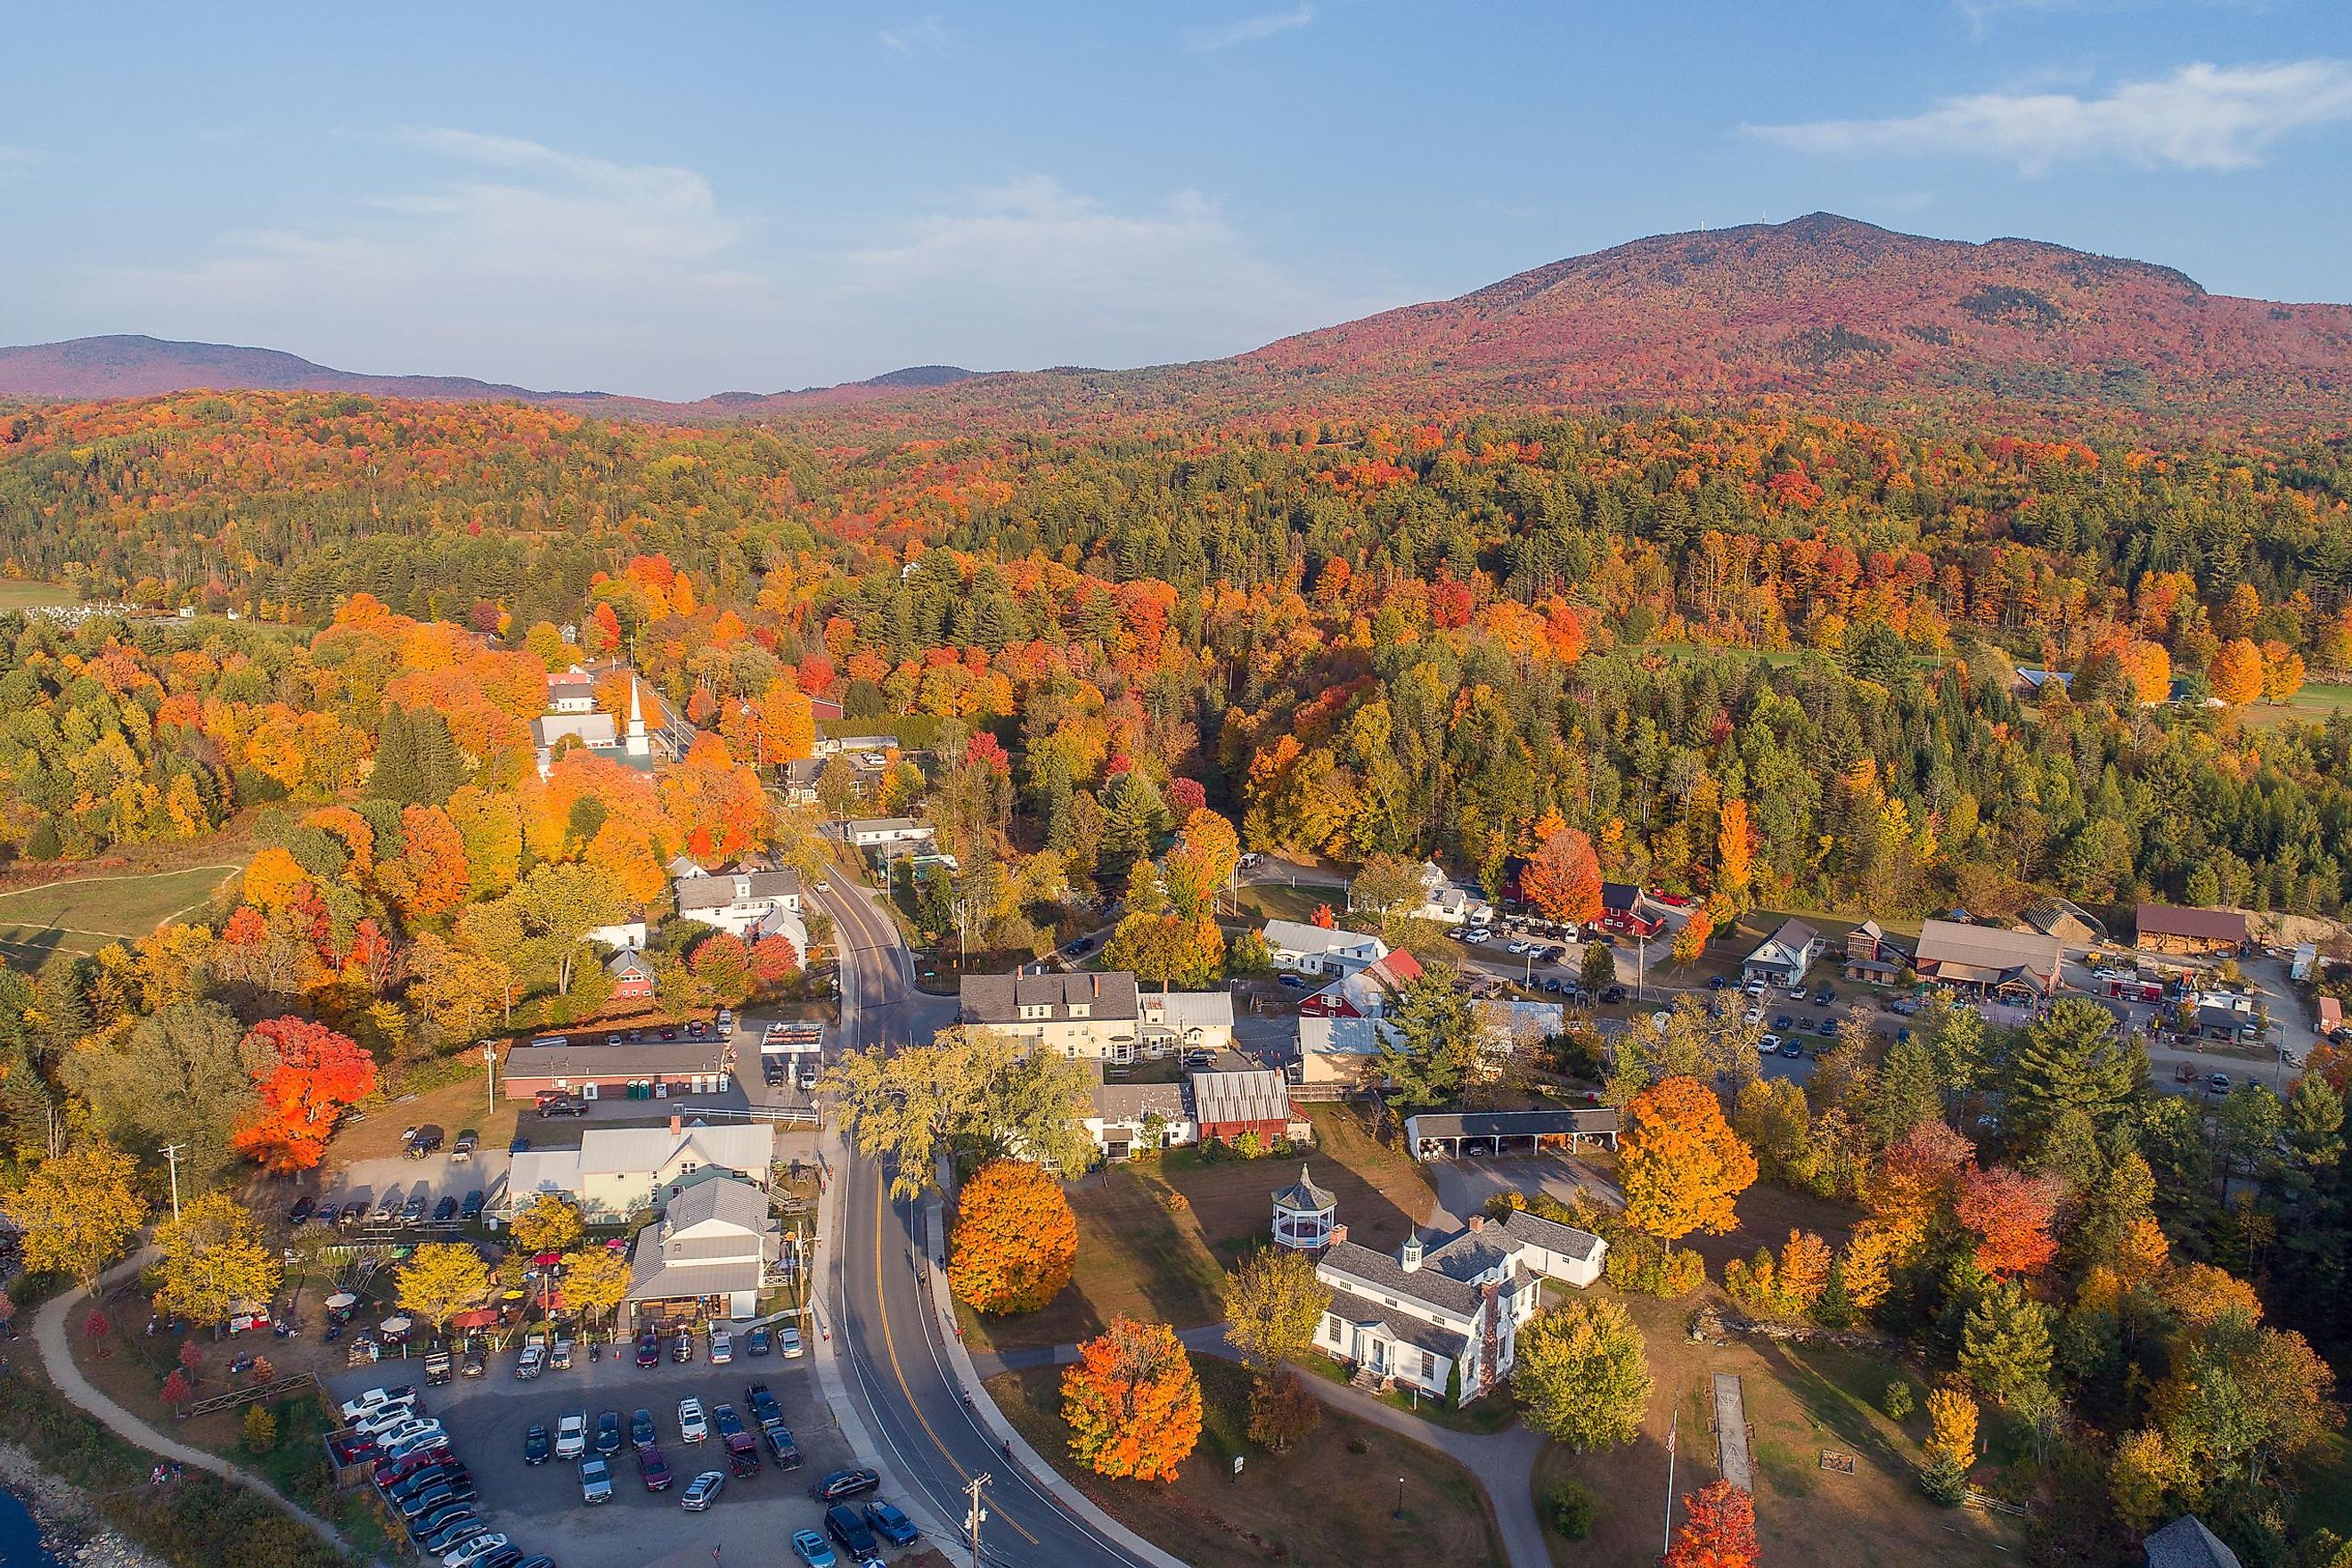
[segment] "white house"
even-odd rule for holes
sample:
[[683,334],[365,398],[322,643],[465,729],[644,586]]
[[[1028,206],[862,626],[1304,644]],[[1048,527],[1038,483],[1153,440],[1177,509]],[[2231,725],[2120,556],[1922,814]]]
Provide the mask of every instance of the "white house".
[[542,1193],[568,1197],[590,1221],[620,1220],[633,1213],[662,1208],[701,1183],[720,1175],[739,1178],[765,1192],[770,1184],[775,1135],[773,1123],[688,1124],[674,1114],[667,1127],[588,1127],[577,1150],[524,1150],[512,1155],[507,1193],[512,1208],[520,1210]]
[[1234,1003],[1230,992],[1174,992],[1164,989],[1159,992],[1140,991],[1139,1040],[1144,1055],[1157,1058],[1178,1051],[1189,1057],[1196,1052],[1221,1052],[1232,1047],[1234,1037]]
[[1198,1142],[1198,1127],[1189,1110],[1183,1086],[1177,1084],[1101,1084],[1092,1089],[1090,1109],[1081,1123],[1108,1160],[1123,1161],[1140,1152],[1178,1147]]
[[1274,967],[1305,974],[1337,976],[1354,973],[1383,959],[1391,950],[1380,936],[1318,926],[1310,922],[1274,920],[1266,922],[1262,933]]
[[1743,978],[1752,984],[1759,980],[1768,985],[1782,989],[1801,988],[1809,969],[1824,949],[1823,938],[1808,923],[1793,918],[1783,921],[1743,963]]
[[647,923],[643,916],[593,928],[584,934],[584,940],[620,952],[641,952],[646,945],[649,934]]
[[802,894],[798,873],[788,869],[739,869],[709,873],[698,870],[696,875],[681,875],[673,885],[679,918],[730,931],[750,942],[777,932],[787,936],[804,955],[807,948],[806,926],[801,918]]
[[746,1319],[756,1316],[761,1288],[780,1252],[780,1231],[769,1214],[768,1192],[750,1182],[723,1177],[695,1184],[668,1205],[659,1221],[637,1233],[631,1253],[631,1281],[626,1298],[641,1327],[705,1319]]
[[867,850],[899,845],[917,844],[929,845],[935,840],[935,830],[928,824],[910,818],[902,816],[847,820],[844,826],[845,841],[856,849]]
[[1475,891],[1453,883],[1434,860],[1425,861],[1421,872],[1425,897],[1422,904],[1411,912],[1415,917],[1450,925],[1484,924],[1494,919],[1493,908]]
[[1356,1016],[1302,1016],[1298,1022],[1298,1057],[1293,1078],[1305,1089],[1328,1086],[1346,1092],[1366,1086],[1369,1079],[1377,1078],[1376,1065],[1382,1039],[1397,1037],[1396,1026],[1386,1020]]
[[986,1028],[1018,1042],[1024,1049],[1042,1049],[1078,1059],[1131,1063],[1139,1048],[1142,1007],[1135,975],[1124,971],[1034,974],[1017,971],[1007,974],[965,975],[960,982],[958,1022]]
[[1465,1229],[1432,1244],[1412,1235],[1394,1257],[1347,1241],[1342,1225],[1316,1265],[1317,1278],[1332,1291],[1332,1301],[1314,1338],[1316,1348],[1382,1384],[1407,1384],[1436,1397],[1468,1403],[1508,1377],[1515,1363],[1517,1330],[1538,1311],[1545,1277],[1585,1286],[1600,1276],[1607,1245],[1597,1236],[1517,1211],[1497,1225],[1473,1215]]

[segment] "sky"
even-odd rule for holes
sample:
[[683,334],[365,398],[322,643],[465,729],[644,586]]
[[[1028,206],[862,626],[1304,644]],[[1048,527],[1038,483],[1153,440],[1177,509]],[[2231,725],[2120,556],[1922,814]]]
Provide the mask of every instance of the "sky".
[[1213,357],[1401,303],[1455,296],[1530,267],[1648,235],[1831,211],[1906,231],[1974,241],[2014,234],[2179,268],[2214,291],[2294,300],[2352,300],[2352,0],[1195,0],[1188,5],[766,0],[658,5],[96,5],[22,10],[0,55],[0,343],[121,332],[280,348],[349,371],[445,374],[675,398],[827,384],[912,364],[1120,366]]

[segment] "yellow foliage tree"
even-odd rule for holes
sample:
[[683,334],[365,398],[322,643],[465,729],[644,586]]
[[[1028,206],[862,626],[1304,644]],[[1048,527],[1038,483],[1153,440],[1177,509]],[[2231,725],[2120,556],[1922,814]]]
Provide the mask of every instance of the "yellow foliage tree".
[[1752,1152],[1726,1121],[1715,1093],[1694,1078],[1668,1078],[1638,1094],[1627,1108],[1629,1125],[1622,1144],[1620,1173],[1630,1224],[1669,1243],[1696,1229],[1718,1235],[1734,1227],[1736,1197],[1755,1182],[1759,1172]]
[[265,1306],[275,1293],[283,1273],[278,1253],[264,1244],[255,1217],[226,1194],[208,1192],[186,1202],[179,1218],[164,1222],[155,1235],[163,1257],[154,1302],[160,1310],[206,1324],[219,1324],[241,1308]]
[[1077,1249],[1076,1217],[1057,1181],[1039,1166],[1017,1160],[997,1159],[982,1167],[961,1191],[950,1249],[949,1281],[957,1297],[977,1310],[998,1315],[1042,1309],[1071,1283]]
[[137,1166],[129,1156],[105,1144],[91,1144],[46,1161],[0,1207],[20,1234],[26,1269],[71,1273],[86,1289],[120,1256],[146,1216],[146,1206],[131,1185]]
[[419,1247],[397,1275],[397,1300],[403,1308],[438,1328],[444,1326],[454,1314],[483,1300],[492,1286],[488,1270],[475,1247],[464,1243],[435,1243]]
[[1079,1345],[1079,1362],[1066,1370],[1062,1380],[1063,1407],[1072,1456],[1101,1475],[1141,1480],[1174,1480],[1181,1464],[1197,1446],[1202,1420],[1202,1397],[1197,1374],[1172,1328],[1163,1323],[1143,1323],[1121,1315],[1097,1338]]
[[2240,637],[2223,644],[2214,656],[2208,674],[2213,697],[2232,709],[2251,704],[2263,694],[2263,669],[2260,649],[2250,640]]

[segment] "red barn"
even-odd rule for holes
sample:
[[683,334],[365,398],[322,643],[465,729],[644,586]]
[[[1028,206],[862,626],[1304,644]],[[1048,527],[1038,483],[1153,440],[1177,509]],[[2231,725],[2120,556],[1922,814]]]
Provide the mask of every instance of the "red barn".
[[1647,939],[1656,937],[1665,927],[1664,912],[1650,901],[1637,886],[1606,881],[1601,885],[1603,910],[1598,923],[1609,932]]
[[611,994],[615,999],[641,1000],[652,998],[655,994],[656,974],[653,965],[641,952],[626,951],[616,955],[606,966],[613,982]]
[[1213,1139],[1232,1142],[1253,1131],[1266,1144],[1282,1138],[1303,1139],[1309,1124],[1291,1108],[1284,1074],[1275,1069],[1194,1072],[1190,1080],[1192,1111],[1202,1142]]

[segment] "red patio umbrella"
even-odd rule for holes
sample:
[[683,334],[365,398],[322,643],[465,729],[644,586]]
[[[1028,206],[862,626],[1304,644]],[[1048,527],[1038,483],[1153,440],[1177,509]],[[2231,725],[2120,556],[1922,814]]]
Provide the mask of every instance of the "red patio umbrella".
[[453,1329],[460,1331],[477,1330],[495,1326],[499,1321],[499,1314],[496,1310],[488,1308],[465,1310],[455,1314],[450,1321]]

